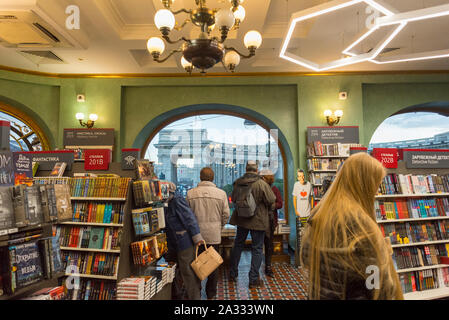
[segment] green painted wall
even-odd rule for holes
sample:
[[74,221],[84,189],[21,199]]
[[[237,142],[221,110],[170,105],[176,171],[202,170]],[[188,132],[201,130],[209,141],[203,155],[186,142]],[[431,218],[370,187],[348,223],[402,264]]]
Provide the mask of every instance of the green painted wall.
[[[0,71],[0,101],[17,107],[32,116],[41,126],[47,134],[53,148],[62,148],[62,133],[64,128],[80,127],[75,117],[76,112],[96,113],[100,116],[95,126],[101,128],[116,128],[116,150],[126,147],[131,147],[138,134],[150,120],[167,111],[187,105],[213,103],[234,105],[250,109],[260,113],[273,121],[283,132],[291,149],[295,166],[305,168],[306,136],[306,126],[326,125],[322,115],[325,109],[343,109],[344,116],[340,125],[358,125],[360,129],[360,143],[367,145],[377,126],[387,117],[405,107],[433,101],[449,101],[449,74],[409,74],[302,76],[282,76],[162,78],[55,78],[30,75],[5,71]],[[338,100],[339,91],[347,91],[349,95],[348,99],[343,101]],[[86,103],[77,103],[76,98],[78,92],[86,95]],[[115,152],[114,159],[119,160],[120,152]]]

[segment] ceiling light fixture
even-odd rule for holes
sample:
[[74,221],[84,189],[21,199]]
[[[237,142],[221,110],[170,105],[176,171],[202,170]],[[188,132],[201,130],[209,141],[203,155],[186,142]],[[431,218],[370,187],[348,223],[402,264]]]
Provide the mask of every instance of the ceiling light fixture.
[[[180,52],[182,53],[181,64],[186,71],[191,74],[194,68],[198,68],[203,75],[207,70],[221,61],[226,69],[233,72],[239,63],[241,58],[247,59],[253,57],[263,41],[260,33],[254,30],[247,32],[244,38],[244,43],[249,52],[246,56],[233,47],[227,47],[224,44],[230,31],[238,29],[241,23],[245,18],[245,9],[241,6],[242,0],[230,0],[232,8],[212,9],[206,8],[206,0],[194,0],[198,8],[190,10],[184,9],[176,11],[172,11],[171,6],[175,0],[160,0],[165,8],[158,11],[155,15],[155,24],[162,34],[162,38],[169,44],[183,43],[180,48],[171,51],[164,59],[160,58],[165,49],[165,44],[162,39],[155,37],[149,39],[147,43],[147,48],[154,60],[160,63],[164,62],[174,54]],[[176,40],[170,39],[169,35],[173,29],[180,31],[189,22],[201,29],[201,33],[197,39],[189,39],[182,37]],[[191,16],[179,26],[176,25],[175,16],[180,13],[186,13]],[[215,26],[219,27],[220,37],[211,36],[211,33]]]
[[288,30],[282,47],[280,53],[281,58],[315,71],[323,71],[370,60],[375,58],[392,40],[403,28],[406,24],[401,24],[390,32],[387,35],[370,53],[355,55],[341,59],[332,61],[321,65],[308,60],[286,51],[297,23],[309,19],[342,9],[363,2],[374,7],[382,13],[389,16],[395,14],[389,9],[377,0],[334,0],[329,2],[321,4],[317,6],[293,13],[290,22]]
[[405,22],[409,22],[429,19],[436,18],[449,15],[449,4],[444,4],[446,5],[441,5],[422,9],[400,13],[391,16],[381,17],[377,18],[376,24],[380,26],[390,25],[397,24]]

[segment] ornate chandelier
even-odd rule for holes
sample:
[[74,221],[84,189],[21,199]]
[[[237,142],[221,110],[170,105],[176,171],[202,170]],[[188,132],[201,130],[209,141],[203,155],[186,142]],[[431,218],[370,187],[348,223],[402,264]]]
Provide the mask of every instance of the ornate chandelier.
[[[233,73],[241,58],[250,58],[254,56],[257,48],[259,48],[262,42],[262,37],[260,33],[254,30],[247,32],[244,38],[244,44],[250,53],[246,55],[241,53],[236,49],[232,47],[228,47],[224,45],[228,35],[229,31],[238,29],[245,16],[245,10],[240,4],[244,0],[229,0],[231,4],[232,8],[212,9],[206,8],[206,0],[195,0],[197,8],[190,10],[183,9],[176,11],[170,10],[174,0],[160,0],[165,8],[157,11],[154,18],[156,26],[160,31],[164,40],[169,44],[174,44],[182,42],[182,46],[170,52],[165,58],[160,58],[165,49],[165,43],[161,38],[157,37],[150,38],[147,43],[147,48],[154,60],[160,63],[164,62],[176,53],[182,52],[181,64],[186,71],[191,74],[194,68],[198,68],[203,75],[207,70],[221,61],[226,69]],[[189,22],[201,29],[201,33],[197,39],[189,39],[182,37],[176,40],[169,39],[170,32],[174,29],[180,31]],[[181,13],[186,13],[190,15],[180,26],[175,22],[175,15]],[[210,35],[216,25],[222,34],[220,38]]]

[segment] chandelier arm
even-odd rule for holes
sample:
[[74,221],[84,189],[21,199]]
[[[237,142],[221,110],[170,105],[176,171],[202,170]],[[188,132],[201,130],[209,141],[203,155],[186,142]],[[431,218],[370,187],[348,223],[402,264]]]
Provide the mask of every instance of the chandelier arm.
[[226,47],[225,45],[225,50],[230,50],[236,52],[240,56],[245,59],[247,59],[252,57],[256,54],[255,53],[254,51],[249,51],[251,52],[247,55],[245,55],[241,53],[236,49],[233,47]]
[[177,10],[179,11],[174,11],[170,10],[172,14],[176,15],[184,12],[185,13],[191,14],[192,12],[192,10],[187,10],[183,8],[184,9]]
[[153,56],[153,60],[159,63],[162,63],[169,59],[170,57],[176,53],[181,52],[182,52],[182,48],[178,48],[180,49],[172,50],[164,59],[154,58]]
[[192,21],[191,20],[187,18],[180,26],[175,26],[174,29],[178,31],[180,31],[186,26],[184,25],[188,25],[186,24]]
[[179,38],[179,39],[174,41],[170,39],[168,35],[162,35],[162,36],[168,43],[173,44],[183,41],[187,42],[188,43],[192,42],[188,39],[184,37]]
[[230,72],[229,71],[224,62],[222,58],[221,62],[226,72]]

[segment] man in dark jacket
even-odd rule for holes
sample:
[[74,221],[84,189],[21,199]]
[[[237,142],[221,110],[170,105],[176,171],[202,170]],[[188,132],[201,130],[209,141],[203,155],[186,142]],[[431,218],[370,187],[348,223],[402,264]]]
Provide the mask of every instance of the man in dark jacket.
[[168,204],[165,208],[165,217],[167,232],[167,240],[168,252],[166,258],[168,262],[176,262],[180,270],[188,298],[191,300],[201,300],[201,282],[191,267],[191,263],[195,259],[196,247],[200,245],[204,240],[200,233],[200,230],[195,216],[185,199],[180,195],[176,193],[176,187],[172,182],[169,185],[170,196],[168,200]]
[[[262,180],[258,174],[258,169],[256,161],[248,161],[245,175],[234,182],[234,186],[232,194],[232,201],[234,204],[234,210],[229,224],[237,225],[237,233],[233,248],[231,252],[230,271],[230,280],[234,282],[238,275],[238,267],[241,255],[248,233],[251,233],[252,245],[252,249],[251,268],[249,274],[249,287],[254,288],[262,285],[262,281],[259,277],[259,271],[263,258],[263,252],[264,236],[269,224],[269,211],[274,209],[276,198],[269,185]],[[251,192],[255,202],[256,208],[253,216],[248,218],[239,216],[238,209],[236,202],[241,190],[238,186],[244,184],[251,184]]]

